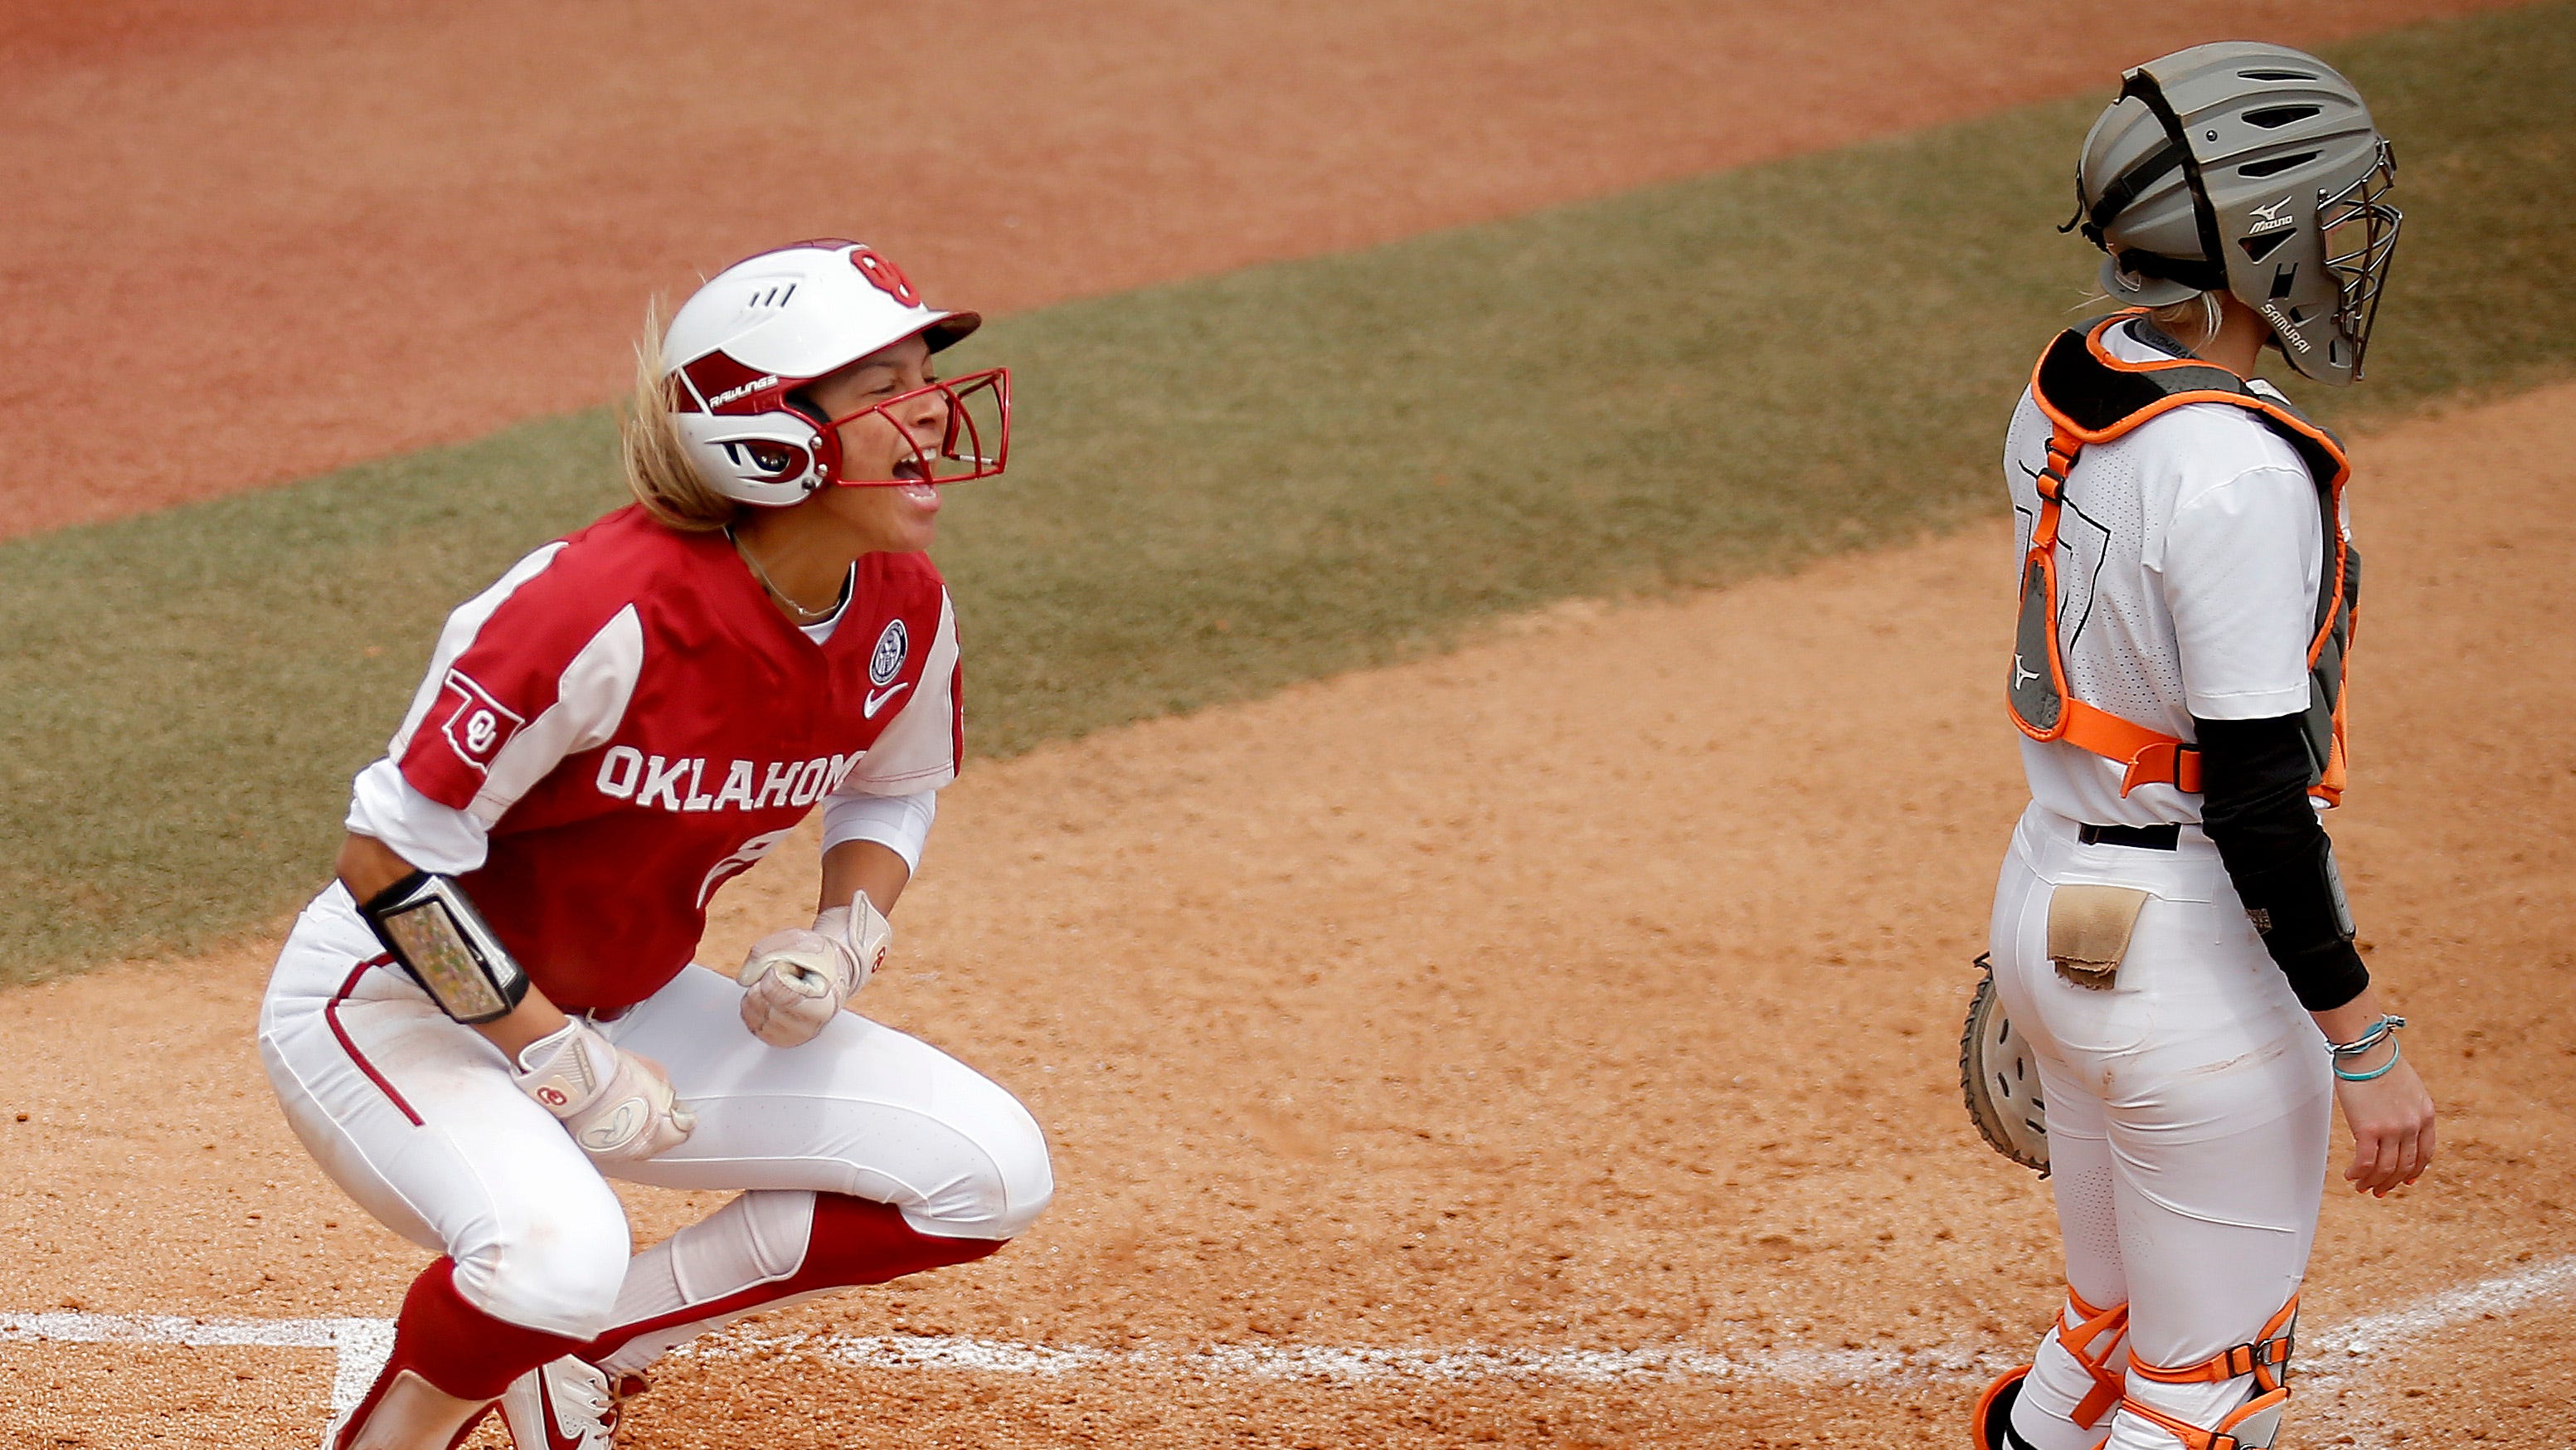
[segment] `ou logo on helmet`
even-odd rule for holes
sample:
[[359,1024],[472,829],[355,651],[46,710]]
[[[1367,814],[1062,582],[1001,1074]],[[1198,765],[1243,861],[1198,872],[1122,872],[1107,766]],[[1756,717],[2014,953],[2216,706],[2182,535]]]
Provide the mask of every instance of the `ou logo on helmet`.
[[852,264],[869,282],[906,307],[919,307],[921,303],[919,292],[897,266],[865,245],[858,245],[849,253]]

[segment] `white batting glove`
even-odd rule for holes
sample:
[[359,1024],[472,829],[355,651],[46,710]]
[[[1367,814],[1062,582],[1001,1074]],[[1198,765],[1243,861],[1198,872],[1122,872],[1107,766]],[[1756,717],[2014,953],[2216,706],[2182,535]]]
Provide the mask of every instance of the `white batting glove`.
[[821,911],[811,929],[791,928],[772,933],[754,944],[737,976],[746,990],[740,1012],[747,1028],[763,1042],[776,1047],[794,1047],[814,1039],[883,963],[892,941],[891,925],[863,892],[848,906]]
[[558,1031],[530,1044],[520,1053],[515,1080],[523,1091],[558,1118],[580,1147],[594,1160],[603,1163],[646,1160],[681,1144],[693,1130],[696,1117],[679,1103],[663,1068],[652,1059],[617,1048],[588,1023],[576,1018]]

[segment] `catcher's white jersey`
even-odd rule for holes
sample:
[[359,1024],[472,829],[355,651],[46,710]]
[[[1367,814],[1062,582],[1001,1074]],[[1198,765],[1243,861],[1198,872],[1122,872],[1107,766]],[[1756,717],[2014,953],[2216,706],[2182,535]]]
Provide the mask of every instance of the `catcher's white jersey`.
[[[2247,409],[2215,403],[2187,405],[2148,421],[2119,439],[2082,448],[2066,486],[2058,552],[2061,641],[2069,687],[2077,698],[2141,725],[2187,741],[2197,738],[2192,718],[2255,719],[2295,713],[2310,703],[2308,658],[2324,556],[2315,485],[2296,451]],[[2122,765],[2065,743],[2024,740],[2020,744],[2032,796],[2044,808],[2072,820],[2121,825],[2198,822],[2201,798],[2165,785],[2147,785],[2121,797]],[[2034,481],[2044,463],[2050,424],[2025,389],[2007,439],[2003,467],[2016,514],[2015,567],[2027,549],[2039,504]],[[2116,328],[2105,342],[2122,361],[2153,361],[2170,355]]]

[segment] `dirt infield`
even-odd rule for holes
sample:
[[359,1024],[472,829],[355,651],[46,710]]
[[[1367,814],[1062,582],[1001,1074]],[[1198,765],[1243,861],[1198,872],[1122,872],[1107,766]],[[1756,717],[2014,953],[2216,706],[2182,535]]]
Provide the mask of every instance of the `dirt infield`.
[[[1978,1146],[1954,1100],[1953,1036],[2018,780],[1992,690],[2008,607],[2007,541],[1988,529],[1672,602],[1568,605],[1443,659],[1299,687],[1262,703],[1145,724],[974,771],[946,794],[938,842],[903,910],[897,962],[864,1003],[1012,1085],[1050,1127],[1064,1190],[1053,1215],[996,1260],[771,1316],[709,1356],[668,1362],[632,1419],[637,1447],[924,1445],[1950,1445],[1984,1356],[2015,1350],[2047,1311],[2057,1265],[2041,1187]],[[2355,505],[2372,575],[2355,670],[2356,793],[2336,824],[2368,950],[2445,1112],[2443,1160],[2422,1186],[2384,1204],[2331,1194],[2307,1311],[2293,1444],[2390,1445],[2411,1437],[2557,1450],[2576,1440],[2576,1382],[2561,1350],[2576,1299],[2569,1130],[2576,1082],[2565,886],[2576,866],[2576,777],[2558,744],[2576,682],[2562,629],[2576,596],[2576,384],[2363,439]],[[419,1257],[345,1203],[286,1134],[257,1068],[249,1025],[270,942],[206,960],[119,967],[14,993],[0,1031],[0,1286],[90,1336],[152,1314],[261,1322],[389,1314]],[[0,1420],[46,1446],[295,1444],[319,1424],[335,1361],[328,1350],[30,1342],[1,1322]],[[721,962],[811,897],[806,876],[780,865],[728,894],[705,956]],[[656,1236],[714,1200],[636,1192],[639,1231]]]
[[2142,55],[2225,32],[2313,42],[2435,15],[2496,7],[2488,0],[2173,0],[2144,10],[2073,0],[2017,5],[1875,0],[1818,8],[1615,0],[1564,8],[1507,0],[1387,0],[1358,12],[1319,0],[1276,5],[1010,0],[890,9],[806,0],[534,6],[495,0],[108,0],[87,6],[6,6],[0,32],[0,303],[18,362],[0,381],[0,537],[292,478],[601,401],[616,391],[642,298],[786,236],[863,232],[942,296],[1002,310],[1373,241],[1965,116],[2096,85]]

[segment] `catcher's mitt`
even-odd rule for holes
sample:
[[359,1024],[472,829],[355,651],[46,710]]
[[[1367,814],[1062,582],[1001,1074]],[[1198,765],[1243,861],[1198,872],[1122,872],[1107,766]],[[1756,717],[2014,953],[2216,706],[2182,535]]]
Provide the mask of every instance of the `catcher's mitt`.
[[1985,1140],[2003,1156],[2048,1176],[2049,1158],[2038,1068],[2022,1037],[2013,1030],[1995,993],[1990,955],[1981,953],[1974,961],[1983,974],[1972,998],[1961,1035],[1959,1059],[1963,1097],[1973,1122]]

